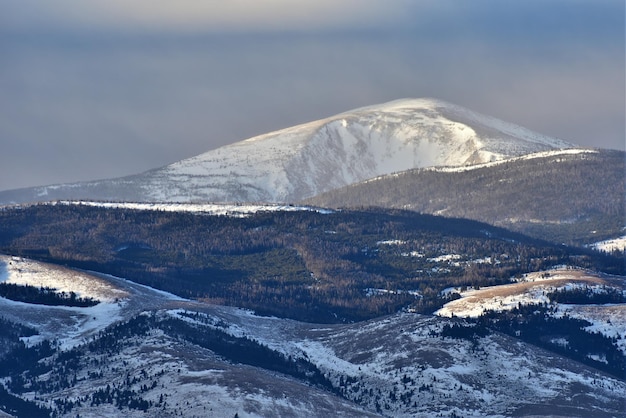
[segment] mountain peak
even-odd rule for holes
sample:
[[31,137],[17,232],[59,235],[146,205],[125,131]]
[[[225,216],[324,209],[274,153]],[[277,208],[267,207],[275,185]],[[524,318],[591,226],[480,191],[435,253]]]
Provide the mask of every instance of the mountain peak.
[[379,104],[372,105],[355,109],[346,113],[360,112],[358,111],[366,110],[391,111],[401,109],[427,109],[434,110],[438,108],[446,107],[455,105],[437,98],[423,97],[425,98],[403,98]]
[[[219,148],[142,174],[121,179],[34,189],[36,199],[101,199],[147,201],[278,202],[294,202],[323,192],[382,175],[410,169],[437,166],[458,166],[489,162],[551,149],[572,147],[569,143],[542,135],[516,125],[474,112],[468,109],[433,98],[398,100],[356,109],[323,119],[265,134]],[[0,201],[6,202],[8,195],[0,192]]]

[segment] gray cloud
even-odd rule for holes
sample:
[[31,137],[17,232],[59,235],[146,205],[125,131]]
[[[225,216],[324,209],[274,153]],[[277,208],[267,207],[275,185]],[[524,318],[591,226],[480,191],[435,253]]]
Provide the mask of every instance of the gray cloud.
[[[150,32],[133,34],[68,28],[26,34],[16,29],[0,38],[0,91],[4,92],[0,98],[0,189],[118,176],[151,169],[241,139],[359,107],[404,97],[438,97],[582,145],[624,149],[624,53],[623,24],[612,17],[620,10],[610,10],[605,2],[571,3],[560,19],[557,14],[563,2],[551,2],[537,21],[538,4],[499,11],[494,2],[478,1],[473,9],[467,2],[425,2],[416,10],[402,3],[403,17],[381,19],[379,26],[354,24],[345,30],[309,25],[306,31],[272,31],[269,26],[253,33],[196,33]],[[372,1],[366,14],[372,14],[383,2]],[[611,14],[602,26],[597,17]]]

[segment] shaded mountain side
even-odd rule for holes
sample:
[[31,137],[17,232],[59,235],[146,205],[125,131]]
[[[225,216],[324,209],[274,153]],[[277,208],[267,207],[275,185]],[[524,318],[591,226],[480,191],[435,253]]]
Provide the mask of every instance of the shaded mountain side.
[[0,204],[47,201],[63,199],[131,201],[140,202],[270,202],[291,203],[327,191],[397,171],[430,166],[456,166],[488,162],[545,150],[572,147],[569,143],[533,132],[521,127],[448,103],[433,99],[406,99],[351,111],[320,120],[273,132],[229,145],[137,175],[117,179],[48,186],[0,192]]
[[424,213],[478,220],[550,241],[581,245],[621,235],[626,217],[624,199],[626,195],[626,152],[610,150],[588,150],[588,152],[572,153],[558,152],[537,155],[533,158],[525,157],[472,169],[418,169],[391,175],[325,193],[304,201],[309,204],[332,208],[369,207],[402,208]]

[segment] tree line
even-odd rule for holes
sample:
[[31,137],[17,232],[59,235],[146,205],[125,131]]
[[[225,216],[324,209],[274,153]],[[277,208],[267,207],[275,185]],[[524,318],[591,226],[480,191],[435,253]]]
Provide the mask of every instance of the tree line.
[[8,283],[2,282],[0,285],[0,296],[11,300],[28,303],[53,306],[88,307],[97,305],[100,302],[90,297],[79,297],[74,291],[66,292],[63,291],[59,292],[55,288],[44,287],[38,287],[27,285],[21,285],[13,283]]

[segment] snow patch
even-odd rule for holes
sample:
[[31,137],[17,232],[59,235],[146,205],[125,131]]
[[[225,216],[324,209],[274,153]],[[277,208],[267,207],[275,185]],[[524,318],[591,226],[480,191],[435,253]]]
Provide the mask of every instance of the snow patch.
[[626,251],[626,235],[621,237],[616,238],[602,241],[592,244],[591,247],[597,250],[609,253],[615,251]]
[[387,240],[379,241],[375,244],[378,246],[383,245],[387,245],[391,246],[396,245],[402,245],[406,244],[406,241],[393,239],[395,240]]
[[443,255],[431,258],[428,258],[427,261],[438,263],[444,263],[442,262],[450,263],[455,265],[459,265],[459,263],[453,263],[454,260],[459,260],[463,257],[462,256],[457,254],[445,254],[447,255]]

